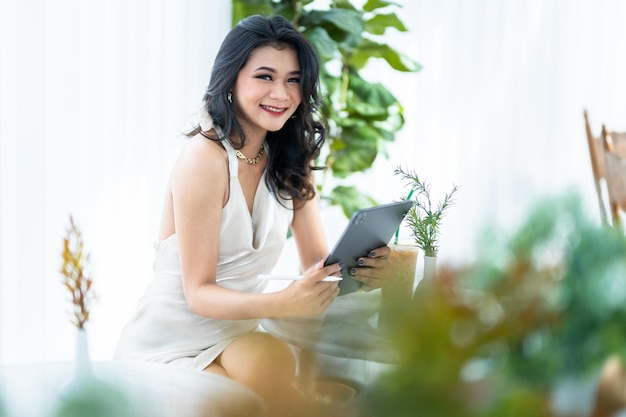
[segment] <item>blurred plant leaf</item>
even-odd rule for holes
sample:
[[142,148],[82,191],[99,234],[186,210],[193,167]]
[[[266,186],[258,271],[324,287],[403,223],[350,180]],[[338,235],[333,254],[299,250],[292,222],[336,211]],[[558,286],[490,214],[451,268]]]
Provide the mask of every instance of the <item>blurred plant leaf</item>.
[[350,55],[349,62],[354,68],[359,69],[364,68],[370,58],[379,58],[383,59],[394,69],[403,72],[416,72],[422,69],[421,65],[411,59],[388,45],[375,42],[367,39],[363,39],[359,48]]
[[363,10],[367,12],[371,12],[377,9],[382,8],[393,5],[396,6],[400,6],[397,3],[384,0],[368,0],[364,6],[363,5]]
[[398,17],[394,12],[389,14],[380,14],[376,15],[370,19],[365,22],[365,27],[366,31],[372,34],[377,35],[383,35],[387,29],[391,27],[396,29],[401,32],[406,32],[407,29],[402,21]]
[[342,186],[344,185],[335,187],[327,198],[332,205],[339,205],[342,209],[343,212],[346,217],[350,218],[354,212],[363,207],[367,207],[377,205],[376,201],[370,197],[364,194],[354,186]]

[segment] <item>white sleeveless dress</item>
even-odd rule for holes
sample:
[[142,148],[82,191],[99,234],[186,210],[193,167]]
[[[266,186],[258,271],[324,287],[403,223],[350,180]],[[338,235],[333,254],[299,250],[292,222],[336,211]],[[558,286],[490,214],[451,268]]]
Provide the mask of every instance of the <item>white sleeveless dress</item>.
[[[204,370],[237,336],[259,329],[259,320],[221,320],[198,315],[191,311],[184,296],[183,290],[177,238],[175,234],[164,240],[155,243],[154,276],[140,300],[134,314],[123,330],[114,355],[115,359],[143,360],[174,364]],[[219,237],[220,241],[217,271],[217,284],[236,291],[260,293],[266,288],[266,281],[258,279],[258,275],[270,273],[280,257],[293,216],[291,200],[281,200],[286,207],[282,206],[266,186],[264,173],[257,188],[251,216],[238,177],[238,160],[230,143],[224,139],[223,144],[228,154],[229,168],[229,199],[223,210]]]

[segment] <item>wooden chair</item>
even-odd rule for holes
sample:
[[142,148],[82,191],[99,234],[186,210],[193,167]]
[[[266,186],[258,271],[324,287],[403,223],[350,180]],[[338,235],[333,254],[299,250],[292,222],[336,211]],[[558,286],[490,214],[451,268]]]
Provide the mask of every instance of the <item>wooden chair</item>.
[[604,169],[604,145],[602,139],[593,135],[589,123],[587,111],[585,109],[584,115],[586,134],[595,187],[599,206],[602,223],[608,226],[607,211],[605,205],[606,198],[603,191]]
[[614,227],[623,228],[622,215],[626,213],[626,132],[614,132],[608,131],[604,125],[602,127],[602,135],[604,155],[604,175],[607,187],[609,205],[611,216],[611,222]]
[[[621,225],[621,218],[619,215],[619,204],[615,203],[620,199],[619,171],[620,171],[616,158],[626,158],[626,133],[607,131],[603,124],[602,133],[599,137],[594,136],[590,127],[587,111],[585,110],[584,115],[586,134],[597,197],[599,206],[602,223],[606,225]],[[607,178],[607,153],[611,153],[613,156],[608,157],[611,164],[611,179]],[[612,192],[608,190],[611,183]]]

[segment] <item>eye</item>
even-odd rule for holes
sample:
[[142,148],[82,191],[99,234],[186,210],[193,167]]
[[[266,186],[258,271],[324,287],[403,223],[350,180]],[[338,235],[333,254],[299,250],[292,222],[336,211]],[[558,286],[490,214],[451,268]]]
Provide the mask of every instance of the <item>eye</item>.
[[288,79],[288,83],[300,83],[300,78],[298,77],[293,77],[295,78],[290,78]]
[[269,74],[261,74],[256,76],[256,78],[260,79],[265,80],[271,81],[272,80],[272,76]]

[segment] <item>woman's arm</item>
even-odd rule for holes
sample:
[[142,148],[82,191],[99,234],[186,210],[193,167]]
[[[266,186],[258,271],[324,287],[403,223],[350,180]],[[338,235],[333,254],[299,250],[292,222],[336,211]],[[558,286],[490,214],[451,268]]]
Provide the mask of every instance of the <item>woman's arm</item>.
[[292,231],[296,244],[302,268],[306,270],[316,263],[320,259],[326,259],[329,254],[329,250],[321,217],[318,196],[306,202],[303,207],[295,210],[292,225]]

